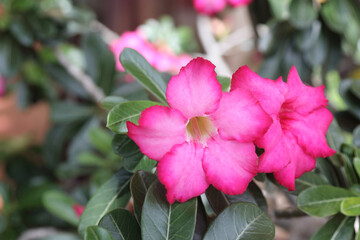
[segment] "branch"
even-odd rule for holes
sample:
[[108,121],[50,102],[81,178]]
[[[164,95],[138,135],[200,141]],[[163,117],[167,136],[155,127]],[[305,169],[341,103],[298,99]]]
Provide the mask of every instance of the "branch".
[[91,25],[91,28],[96,31],[99,32],[100,32],[101,36],[105,42],[109,45],[110,44],[114,41],[120,38],[120,36],[115,32],[110,29],[98,21],[93,21]]
[[208,58],[216,65],[220,75],[231,76],[231,71],[229,67],[226,63],[222,56],[222,52],[219,47],[219,45],[216,40],[212,33],[211,24],[211,20],[208,16],[202,15],[198,15],[197,18],[197,28],[200,40],[203,46]]
[[95,101],[98,102],[105,97],[105,95],[101,88],[100,88],[94,83],[93,79],[83,72],[82,70],[75,66],[70,64],[62,52],[58,49],[56,49],[55,52],[58,60],[61,65],[79,82]]

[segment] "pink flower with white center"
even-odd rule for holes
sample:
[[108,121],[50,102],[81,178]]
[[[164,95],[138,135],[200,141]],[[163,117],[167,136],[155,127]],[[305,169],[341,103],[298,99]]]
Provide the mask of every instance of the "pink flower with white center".
[[227,3],[233,6],[234,7],[245,5],[249,5],[252,1],[253,0],[193,0],[193,4],[196,10],[200,13],[208,15],[212,15],[216,13],[220,12],[226,7]]
[[163,72],[169,72],[175,74],[177,74],[182,66],[186,64],[192,59],[190,55],[186,54],[177,55],[173,53],[170,49],[165,46],[157,46],[147,41],[140,30],[137,30],[132,32],[130,31],[123,33],[120,38],[115,41],[110,45],[110,49],[113,53],[115,57],[116,61],[116,67],[118,71],[125,71],[119,60],[119,57],[124,48],[131,48],[137,51],[157,70]]
[[128,136],[136,142],[142,152],[149,157],[159,162],[157,170],[160,182],[165,185],[167,192],[167,199],[171,204],[175,201],[184,202],[203,193],[210,184],[227,194],[240,194],[246,190],[248,184],[257,173],[257,156],[255,152],[255,147],[252,141],[265,133],[272,121],[270,117],[266,114],[257,101],[250,93],[241,89],[228,93],[221,91],[221,86],[217,80],[214,65],[208,61],[201,58],[193,59],[187,66],[182,68],[177,76],[173,76],[169,82],[166,93],[167,100],[170,107],[162,106],[153,106],[143,111],[139,120],[139,126],[127,121]]
[[316,161],[315,157],[325,157],[333,155],[336,152],[328,146],[325,135],[333,117],[327,107],[327,100],[324,94],[324,86],[316,87],[307,86],[303,84],[294,66],[291,69],[286,83],[280,78],[275,81],[268,79],[262,78],[250,70],[247,66],[238,69],[233,78],[231,87],[232,91],[243,89],[250,91],[264,109],[272,118],[273,122],[266,134],[255,142],[259,147],[264,148],[265,152],[260,156],[258,172],[274,172],[275,179],[290,190],[295,190],[295,179],[300,177],[305,172],[310,171],[315,168]]
[[6,91],[6,83],[4,78],[0,75],[0,96],[1,96],[5,95]]

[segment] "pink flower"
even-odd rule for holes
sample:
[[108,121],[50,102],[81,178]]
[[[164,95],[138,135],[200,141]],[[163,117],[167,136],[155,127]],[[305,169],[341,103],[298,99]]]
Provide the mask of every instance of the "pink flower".
[[252,0],[193,0],[193,4],[196,10],[200,13],[208,15],[212,15],[218,12],[220,12],[225,8],[227,3],[233,6],[234,7],[251,4]]
[[119,57],[124,48],[130,48],[134,49],[140,53],[156,70],[163,72],[169,72],[175,74],[179,72],[180,68],[186,64],[192,59],[190,55],[187,54],[175,55],[170,49],[163,46],[157,46],[147,41],[143,35],[140,30],[131,32],[130,31],[123,33],[121,37],[115,41],[110,45],[110,49],[113,53],[116,59],[116,68],[120,71],[125,71],[119,60]]
[[73,206],[72,206],[75,213],[78,218],[80,218],[85,208],[84,206],[77,204],[73,204]]
[[228,194],[240,194],[246,190],[248,184],[257,172],[257,156],[255,152],[255,147],[252,141],[265,133],[271,123],[271,119],[262,109],[257,101],[249,92],[239,89],[230,93],[222,92],[221,87],[216,78],[215,66],[208,61],[198,57],[181,69],[178,75],[172,77],[168,85],[166,95],[170,107],[162,106],[153,106],[143,111],[139,120],[139,126],[127,121],[128,136],[136,142],[142,152],[152,159],[159,161],[157,170],[159,179],[165,186],[167,190],[167,198],[170,203],[176,201],[183,202],[204,192],[210,184]]
[[328,146],[325,136],[327,130],[333,118],[332,114],[326,109],[327,103],[324,93],[324,86],[316,87],[307,86],[303,84],[297,72],[295,67],[292,67],[288,76],[287,83],[283,82],[281,78],[275,81],[263,78],[252,72],[248,67],[245,66],[238,69],[233,76],[231,90],[245,89],[251,92],[259,102],[263,108],[272,118],[273,122],[266,134],[255,142],[259,147],[264,148],[265,152],[260,156],[258,172],[274,172],[275,179],[290,190],[295,190],[295,179],[300,177],[305,172],[310,171],[315,168],[316,157],[325,157],[330,156],[336,152]]
[[1,96],[5,95],[6,91],[6,83],[4,78],[0,75],[0,96]]

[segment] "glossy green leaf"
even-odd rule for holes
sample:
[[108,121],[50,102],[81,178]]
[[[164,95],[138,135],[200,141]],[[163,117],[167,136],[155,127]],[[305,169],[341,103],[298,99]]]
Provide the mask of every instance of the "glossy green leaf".
[[115,135],[112,142],[113,151],[118,155],[122,157],[123,157],[124,162],[124,166],[127,171],[132,172],[140,162],[142,160],[143,156],[143,155],[136,143],[126,135]]
[[150,187],[146,195],[143,207],[141,221],[141,227],[142,239],[155,240],[168,240],[193,239],[195,229],[198,201],[196,197],[183,203],[175,203],[171,205],[168,202],[165,195],[166,191],[165,187],[160,182],[156,181]]
[[322,27],[321,22],[317,21],[314,21],[311,25],[311,26],[306,29],[299,31],[295,34],[295,43],[297,47],[300,51],[307,51],[313,46],[314,46],[319,38],[321,31]]
[[341,204],[341,213],[348,216],[356,216],[360,215],[360,197],[351,197],[353,198],[348,198],[342,201]]
[[289,16],[289,8],[291,1],[292,0],[284,0],[280,1],[276,0],[270,0],[267,2],[269,2],[271,10],[275,18],[281,20],[287,19]]
[[337,32],[342,33],[344,30],[344,26],[346,26],[348,19],[349,14],[349,10],[347,6],[347,0],[331,0],[333,1],[328,1],[324,4],[321,7],[321,14],[328,27]]
[[19,73],[21,66],[23,58],[23,55],[21,47],[14,39],[6,35],[2,35],[0,39],[0,72],[3,76],[8,77],[12,77],[15,75]]
[[305,28],[311,25],[313,22],[317,17],[317,11],[313,5],[312,1],[310,0],[293,0],[290,4],[290,16],[289,21],[290,19],[291,24],[298,28]]
[[205,234],[208,227],[208,222],[205,208],[203,203],[200,196],[199,198],[198,196],[198,204],[196,222],[195,231],[193,240],[202,240]]
[[131,169],[131,172],[135,172],[140,170],[151,171],[152,171],[155,166],[157,165],[157,161],[150,159],[145,155],[144,155],[134,169]]
[[166,90],[166,84],[159,73],[146,61],[144,57],[140,55],[137,51],[129,48],[125,48],[122,52],[120,56],[120,61],[125,70],[129,73],[141,84],[151,93],[158,99],[165,104],[167,103],[165,94]]
[[230,89],[231,82],[231,78],[222,76],[217,76],[217,80],[218,80],[222,87],[222,91],[224,92],[228,92]]
[[297,203],[298,207],[307,214],[320,217],[324,217],[333,215],[339,212],[340,208],[341,202],[347,198],[356,196],[348,190],[342,188],[330,186],[317,186],[308,189],[304,191],[298,196]]
[[111,133],[108,129],[100,128],[102,127],[98,127],[91,129],[89,132],[89,137],[91,142],[95,148],[97,150],[105,155],[109,153],[112,149],[112,138],[113,138]]
[[120,133],[127,133],[127,129],[126,122],[129,121],[134,123],[137,124],[140,117],[141,112],[147,108],[151,107],[152,106],[159,105],[161,104],[157,102],[147,101],[131,101],[129,102],[125,102],[117,105],[113,108],[111,110],[108,115],[107,120],[107,127],[113,131],[113,132]]
[[54,190],[46,192],[43,196],[43,203],[45,208],[54,215],[67,222],[75,226],[79,225],[78,224],[79,220],[73,209],[73,206],[76,202],[71,198],[64,193],[59,191]]
[[82,44],[82,47],[85,54],[86,65],[86,69],[88,73],[96,83],[97,85],[101,87],[106,95],[110,94],[114,86],[113,87],[116,72],[115,67],[115,62],[114,57],[112,53],[106,44],[99,35],[93,33],[89,33],[84,36]]
[[119,104],[127,101],[127,100],[121,97],[117,96],[108,96],[101,100],[100,105],[105,109],[110,110],[114,107]]
[[301,193],[303,191],[309,188],[321,185],[328,185],[330,184],[317,174],[313,172],[305,172],[301,177],[296,179],[295,182],[295,191],[292,193],[295,193],[297,195]]
[[267,204],[265,199],[260,189],[254,182],[250,182],[247,189],[243,194],[239,195],[228,195],[218,190],[211,185],[206,191],[206,195],[209,202],[212,208],[216,214],[220,214],[222,211],[233,203],[242,202],[249,202],[259,206],[263,211],[267,212]]
[[132,178],[130,184],[130,188],[134,203],[134,209],[135,215],[139,222],[141,222],[141,215],[142,209],[147,191],[148,191],[152,183],[157,179],[155,175],[149,172],[143,171],[139,170],[141,171],[136,172]]
[[275,234],[275,229],[273,224],[270,218],[259,208],[255,205],[251,203],[240,202],[231,205],[227,208],[213,221],[205,235],[204,240],[216,240],[220,239],[225,240],[231,240],[235,239],[240,240],[266,240],[273,239]]
[[88,226],[86,230],[84,239],[87,240],[114,240],[110,233],[105,229],[101,227],[97,226]]
[[78,229],[80,235],[84,235],[85,231],[88,226],[97,225],[102,217],[109,212],[114,209],[126,206],[130,198],[129,185],[131,174],[123,169],[121,169],[109,180],[101,187],[97,191],[87,204],[81,217]]
[[311,240],[352,240],[353,238],[353,234],[354,230],[353,229],[355,218],[350,217],[346,217],[340,214],[337,215],[331,219],[324,225],[312,236]]
[[134,216],[128,211],[124,209],[116,209],[106,214],[100,221],[99,225],[110,232],[114,240],[140,240],[141,238],[140,227]]

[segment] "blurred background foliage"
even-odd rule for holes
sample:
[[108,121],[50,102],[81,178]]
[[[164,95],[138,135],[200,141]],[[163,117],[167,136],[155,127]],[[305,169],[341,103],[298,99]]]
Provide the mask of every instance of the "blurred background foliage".
[[[15,128],[28,123],[44,122],[41,140],[28,133],[0,137],[0,239],[15,239],[28,230],[46,226],[58,234],[53,239],[79,239],[76,233],[78,218],[74,210],[74,205],[86,205],[97,189],[122,167],[131,173],[141,168],[151,170],[154,164],[135,149],[131,156],[117,148],[124,139],[105,128],[107,111],[119,103],[129,100],[151,100],[155,97],[147,93],[138,82],[128,82],[128,74],[115,71],[115,57],[108,48],[110,41],[108,34],[110,30],[99,23],[97,19],[121,33],[127,30],[133,30],[139,25],[146,34],[148,42],[164,41],[177,54],[186,52],[196,56],[212,56],[202,40],[200,31],[194,38],[196,15],[190,1],[164,1],[156,7],[153,1],[111,1],[107,4],[102,4],[98,1],[44,0],[0,0],[0,74],[6,81],[6,95],[0,97],[0,102],[12,97],[16,98],[16,107],[21,114],[13,115],[2,113],[0,120],[7,116],[6,120],[12,122],[11,116],[17,116]],[[291,66],[295,65],[304,82],[316,86],[325,84],[330,107],[336,118],[328,134],[329,139],[342,154],[346,154],[344,142],[359,149],[360,97],[360,2],[356,0],[254,0],[248,10],[228,9],[224,12],[214,16],[211,28],[216,43],[220,46],[230,40],[234,43],[233,47],[227,47],[219,54],[232,66],[239,66],[245,62],[254,68],[261,76],[274,79],[282,76],[285,80]],[[253,34],[245,41],[233,33],[239,30],[238,18],[242,13],[249,18],[241,21],[252,28]],[[345,173],[335,173],[337,177],[325,176],[332,185],[348,187],[358,184],[358,176],[353,177],[355,183],[348,183]],[[330,163],[320,160],[317,172],[323,175],[330,174],[324,169],[347,165],[335,156]],[[37,113],[32,122],[22,114],[36,107],[41,103],[45,103],[45,110]],[[242,55],[245,59],[237,61],[231,55]],[[218,69],[220,75],[228,75],[223,69]],[[356,171],[352,160],[350,174]],[[358,149],[349,158],[355,160]],[[157,18],[166,13],[173,17]],[[168,80],[170,75],[162,72],[163,77]],[[188,27],[176,27],[180,24],[188,24]],[[160,20],[152,19],[145,21],[149,16]],[[340,178],[342,182],[330,182]]]

